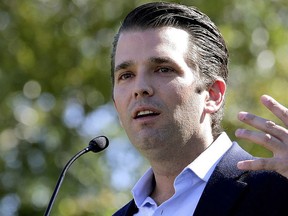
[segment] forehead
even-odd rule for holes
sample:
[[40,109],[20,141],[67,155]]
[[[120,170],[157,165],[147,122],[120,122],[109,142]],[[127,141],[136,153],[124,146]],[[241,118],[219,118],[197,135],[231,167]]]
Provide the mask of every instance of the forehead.
[[166,56],[171,58],[175,57],[179,58],[181,56],[186,55],[188,48],[189,38],[189,34],[184,30],[178,28],[170,27],[161,27],[161,28],[142,30],[129,30],[125,31],[120,34],[115,54],[115,66],[120,63],[124,61],[139,60],[143,60],[149,58],[152,56],[158,57],[161,56]]

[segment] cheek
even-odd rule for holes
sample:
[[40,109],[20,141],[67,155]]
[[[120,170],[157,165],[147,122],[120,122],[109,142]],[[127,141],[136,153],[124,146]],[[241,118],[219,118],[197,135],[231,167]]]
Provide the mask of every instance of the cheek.
[[113,97],[114,105],[118,114],[118,116],[121,122],[122,122],[122,126],[125,125],[125,122],[129,122],[132,114],[131,111],[132,111],[131,108],[132,108],[131,103],[133,99],[132,96],[132,89],[131,85],[116,85],[113,90]]
[[120,119],[122,117],[120,116],[124,113],[123,110],[124,107],[123,102],[122,103],[120,99],[119,101],[116,97],[116,100],[114,97],[114,105]]
[[193,118],[197,118],[202,115],[203,109],[204,101],[202,101],[202,95],[195,92],[195,86],[187,86],[185,87],[181,86],[183,87],[177,89],[176,92],[178,96],[178,98],[176,102],[174,103],[178,103],[180,109],[184,118],[188,118],[193,116]]
[[123,112],[122,107],[124,106],[119,105],[114,99],[114,104],[116,111],[118,115],[118,119],[121,126],[122,127],[124,127],[123,121],[125,118],[124,116],[125,112]]
[[122,125],[123,117],[124,114],[127,113],[127,105],[125,105],[125,99],[122,94],[122,97],[121,94],[117,91],[113,91],[113,98],[114,106],[118,115],[121,125]]
[[175,98],[175,103],[180,104],[189,104],[193,102],[195,96],[192,87],[187,85],[177,85],[174,87],[174,91],[172,91],[173,97],[172,96],[169,98]]
[[114,87],[113,92],[113,99],[115,106],[116,108],[117,106],[117,109],[121,108],[121,105],[125,102],[127,95],[128,92],[122,87],[116,86],[118,87]]

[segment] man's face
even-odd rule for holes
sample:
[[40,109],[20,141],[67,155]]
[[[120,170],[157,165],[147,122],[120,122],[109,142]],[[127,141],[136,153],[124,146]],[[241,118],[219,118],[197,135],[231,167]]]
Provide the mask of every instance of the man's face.
[[113,91],[114,101],[120,120],[131,142],[143,153],[160,152],[172,151],[178,145],[185,145],[198,138],[203,116],[203,110],[205,98],[205,94],[197,92],[200,83],[196,75],[197,72],[187,65],[187,57],[189,36],[186,31],[170,27],[164,27],[162,28],[121,32],[115,54],[115,63],[114,74],[115,78]]

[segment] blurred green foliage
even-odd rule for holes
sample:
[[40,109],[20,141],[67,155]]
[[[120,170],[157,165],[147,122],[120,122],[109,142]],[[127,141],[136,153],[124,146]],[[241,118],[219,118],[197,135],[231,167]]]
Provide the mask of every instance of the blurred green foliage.
[[[111,139],[111,147],[104,152],[97,155],[89,154],[77,160],[70,169],[60,191],[53,208],[52,215],[110,215],[130,198],[129,190],[148,165],[130,145],[119,125],[111,101],[110,66],[110,53],[112,39],[122,19],[132,8],[148,1],[138,0],[103,0],[1,0],[0,5],[0,140],[0,215],[10,216],[43,215],[59,175],[66,162],[76,153],[85,147],[90,138],[104,134]],[[196,6],[208,15],[218,26],[227,42],[230,52],[230,81],[226,104],[226,113],[223,126],[233,140],[235,128],[243,126],[236,120],[238,111],[247,110],[273,119],[260,104],[259,97],[266,92],[287,106],[288,62],[288,5],[286,0],[256,1],[221,0],[175,1],[176,2]],[[239,141],[242,146],[257,156],[270,156],[270,153],[255,145]]]

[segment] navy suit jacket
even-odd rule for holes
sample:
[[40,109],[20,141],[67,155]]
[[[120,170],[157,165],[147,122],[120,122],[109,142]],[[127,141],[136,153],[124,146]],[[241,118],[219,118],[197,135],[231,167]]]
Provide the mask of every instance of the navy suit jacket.
[[[234,143],[232,147],[225,154],[216,167],[209,180],[205,188],[193,215],[196,216],[226,216],[230,215],[237,216],[288,216],[288,180],[284,177],[275,172],[265,171],[241,171],[236,166],[237,162],[243,160],[252,159],[253,157],[241,148],[238,144]],[[115,213],[113,216],[131,216],[139,211],[133,199],[131,201]]]

